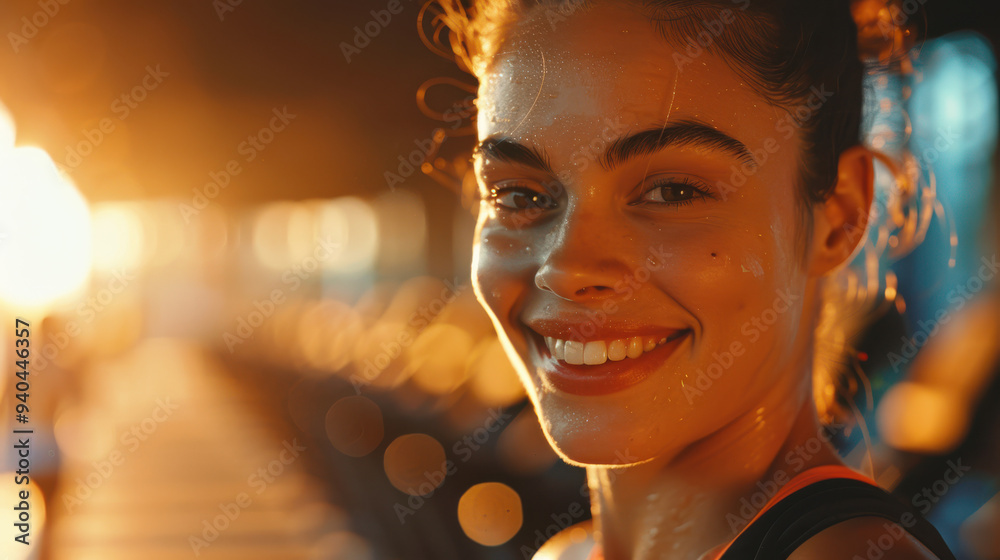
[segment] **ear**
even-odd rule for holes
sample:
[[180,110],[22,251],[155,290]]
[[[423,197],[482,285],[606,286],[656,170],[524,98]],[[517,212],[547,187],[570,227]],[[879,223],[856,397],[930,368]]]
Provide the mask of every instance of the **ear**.
[[813,205],[813,231],[809,274],[815,276],[821,276],[842,265],[847,264],[857,248],[865,239],[874,193],[874,178],[873,155],[869,149],[859,144],[844,151],[839,159],[837,183],[826,201]]

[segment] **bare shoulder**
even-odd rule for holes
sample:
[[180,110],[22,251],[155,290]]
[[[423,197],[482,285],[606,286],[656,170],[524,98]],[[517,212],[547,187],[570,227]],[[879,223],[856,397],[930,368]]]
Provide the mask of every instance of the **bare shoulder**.
[[592,520],[586,520],[564,529],[545,542],[532,557],[537,558],[543,558],[547,560],[587,560],[595,544],[593,536],[593,529]]
[[882,560],[940,560],[902,527],[898,524],[883,518],[871,516],[847,520],[830,527],[806,541],[789,556],[787,560],[833,560],[878,558]]

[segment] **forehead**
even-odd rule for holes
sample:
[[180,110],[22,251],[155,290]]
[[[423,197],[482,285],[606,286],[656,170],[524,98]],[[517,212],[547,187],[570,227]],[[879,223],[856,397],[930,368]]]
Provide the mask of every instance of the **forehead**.
[[570,15],[554,17],[552,8],[538,7],[513,26],[479,85],[479,140],[492,135],[503,134],[519,141],[543,145],[551,144],[553,136],[586,143],[591,136],[616,123],[627,128],[661,124],[665,119],[696,118],[728,133],[743,128],[753,142],[754,132],[773,124],[779,117],[778,110],[756,94],[725,62],[696,43],[685,49],[686,38],[679,36],[668,42],[655,30],[648,17],[623,4],[579,8]]

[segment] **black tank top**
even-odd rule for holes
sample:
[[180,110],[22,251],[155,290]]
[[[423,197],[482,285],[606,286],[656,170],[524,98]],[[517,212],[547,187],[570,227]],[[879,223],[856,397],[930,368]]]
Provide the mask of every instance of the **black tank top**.
[[[870,516],[881,517],[899,525],[942,560],[956,560],[936,529],[915,509],[879,487],[857,480],[845,478],[834,478],[813,483],[790,494],[776,503],[748,526],[729,546],[719,560],[784,560],[800,545],[823,530],[848,519]],[[896,541],[904,535],[891,535]]]

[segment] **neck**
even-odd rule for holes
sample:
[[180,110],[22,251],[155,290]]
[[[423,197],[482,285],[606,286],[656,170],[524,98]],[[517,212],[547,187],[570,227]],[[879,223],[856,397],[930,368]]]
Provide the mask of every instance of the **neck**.
[[627,468],[587,467],[597,539],[601,543],[606,560],[661,558],[697,560],[713,549],[732,540],[755,513],[762,501],[774,495],[778,488],[797,474],[815,466],[841,463],[816,415],[811,392],[811,374],[785,376],[794,382],[773,387],[760,403],[717,431],[674,455]]

